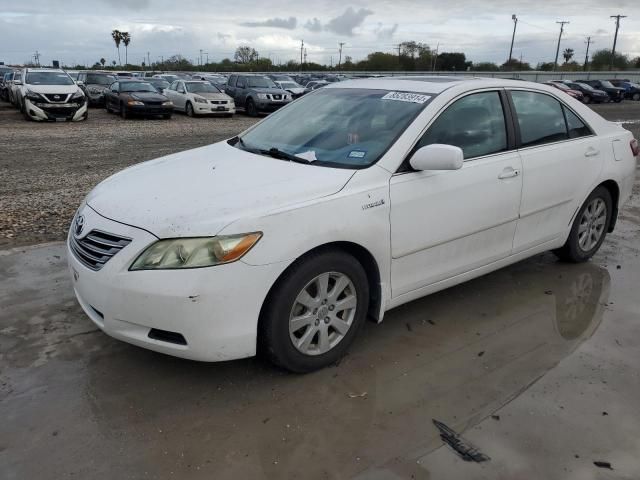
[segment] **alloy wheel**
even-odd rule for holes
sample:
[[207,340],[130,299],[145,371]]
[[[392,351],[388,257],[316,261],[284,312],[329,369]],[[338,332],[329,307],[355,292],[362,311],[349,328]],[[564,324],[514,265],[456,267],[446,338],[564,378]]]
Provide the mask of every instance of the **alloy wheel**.
[[604,233],[606,225],[607,215],[607,207],[603,199],[598,197],[592,200],[587,206],[583,212],[578,229],[578,245],[583,252],[589,252],[598,244]]
[[323,354],[334,348],[347,334],[352,325],[356,315],[357,297],[355,286],[347,275],[337,272],[326,272],[315,277],[301,290],[294,301],[289,320],[289,331],[291,342],[298,351],[306,355],[314,356]]

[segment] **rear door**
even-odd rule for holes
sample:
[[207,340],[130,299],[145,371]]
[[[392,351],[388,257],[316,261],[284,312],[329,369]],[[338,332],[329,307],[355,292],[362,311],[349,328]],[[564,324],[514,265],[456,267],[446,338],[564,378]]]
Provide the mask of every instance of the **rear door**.
[[515,116],[519,150],[522,159],[523,177],[522,198],[518,225],[514,242],[514,254],[549,242],[553,242],[566,233],[572,221],[573,216],[599,176],[603,161],[600,140],[580,117],[565,104],[549,93],[512,89],[510,95]]
[[175,105],[181,110],[185,110],[186,108],[187,94],[185,85],[183,81],[176,82],[175,101]]

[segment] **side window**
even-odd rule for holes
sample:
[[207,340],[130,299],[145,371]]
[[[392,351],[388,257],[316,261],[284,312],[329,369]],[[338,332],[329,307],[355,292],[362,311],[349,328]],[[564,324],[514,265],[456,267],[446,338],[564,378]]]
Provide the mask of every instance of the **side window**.
[[416,149],[431,144],[444,144],[456,146],[463,150],[465,159],[477,157],[501,152],[507,150],[507,137],[504,113],[500,96],[498,92],[484,92],[469,95],[457,101],[450,106],[437,118],[417,144]]
[[236,82],[237,76],[235,75],[231,75],[228,80],[227,85],[231,87],[235,87],[236,86]]
[[592,133],[589,128],[585,125],[583,121],[567,108],[563,107],[565,112],[569,134],[569,138],[577,138],[591,135]]
[[559,101],[548,95],[540,93],[523,91],[512,91],[511,93],[520,129],[522,147],[540,145],[569,139],[562,107]]
[[185,93],[185,91],[184,84],[182,82],[178,82],[177,87],[177,91],[180,93]]
[[238,77],[236,86],[238,87],[236,88],[246,88],[246,79],[243,77]]
[[173,81],[175,82],[172,82],[169,88],[170,90],[174,90],[174,92],[177,88],[179,82],[177,81]]

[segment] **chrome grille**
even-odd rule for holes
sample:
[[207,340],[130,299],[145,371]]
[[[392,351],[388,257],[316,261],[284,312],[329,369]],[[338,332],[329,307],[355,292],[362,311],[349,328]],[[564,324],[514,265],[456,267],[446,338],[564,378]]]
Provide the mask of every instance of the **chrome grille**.
[[67,94],[43,94],[46,99],[50,102],[55,103],[64,103],[66,102],[69,95]]
[[98,272],[110,259],[131,242],[131,239],[108,233],[97,230],[93,230],[81,238],[76,238],[71,232],[70,237],[70,246],[72,251],[78,260],[88,268]]
[[213,104],[219,105],[223,105],[227,104],[227,101],[223,100],[211,100],[210,103]]

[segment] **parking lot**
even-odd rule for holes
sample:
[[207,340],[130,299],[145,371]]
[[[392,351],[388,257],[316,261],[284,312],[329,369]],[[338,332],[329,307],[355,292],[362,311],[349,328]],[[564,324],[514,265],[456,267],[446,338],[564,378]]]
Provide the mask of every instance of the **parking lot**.
[[[88,121],[71,124],[26,122],[16,110],[0,103],[0,461],[0,479],[121,478],[269,479],[274,478],[356,478],[362,480],[459,478],[634,479],[640,471],[640,373],[640,302],[637,291],[640,274],[640,182],[636,182],[633,199],[622,211],[617,227],[592,262],[576,265],[560,263],[548,253],[392,310],[381,325],[368,323],[349,355],[335,366],[309,375],[286,374],[260,359],[211,364],[196,363],[154,353],[112,339],[98,331],[76,303],[66,267],[63,239],[77,204],[96,183],[128,165],[232,137],[256,121],[241,114],[230,118],[189,118],[178,113],[170,120],[125,120],[92,108]],[[492,459],[484,463],[464,462],[441,442],[432,419],[446,423]],[[594,106],[608,120],[620,121],[640,138],[640,101]]]

